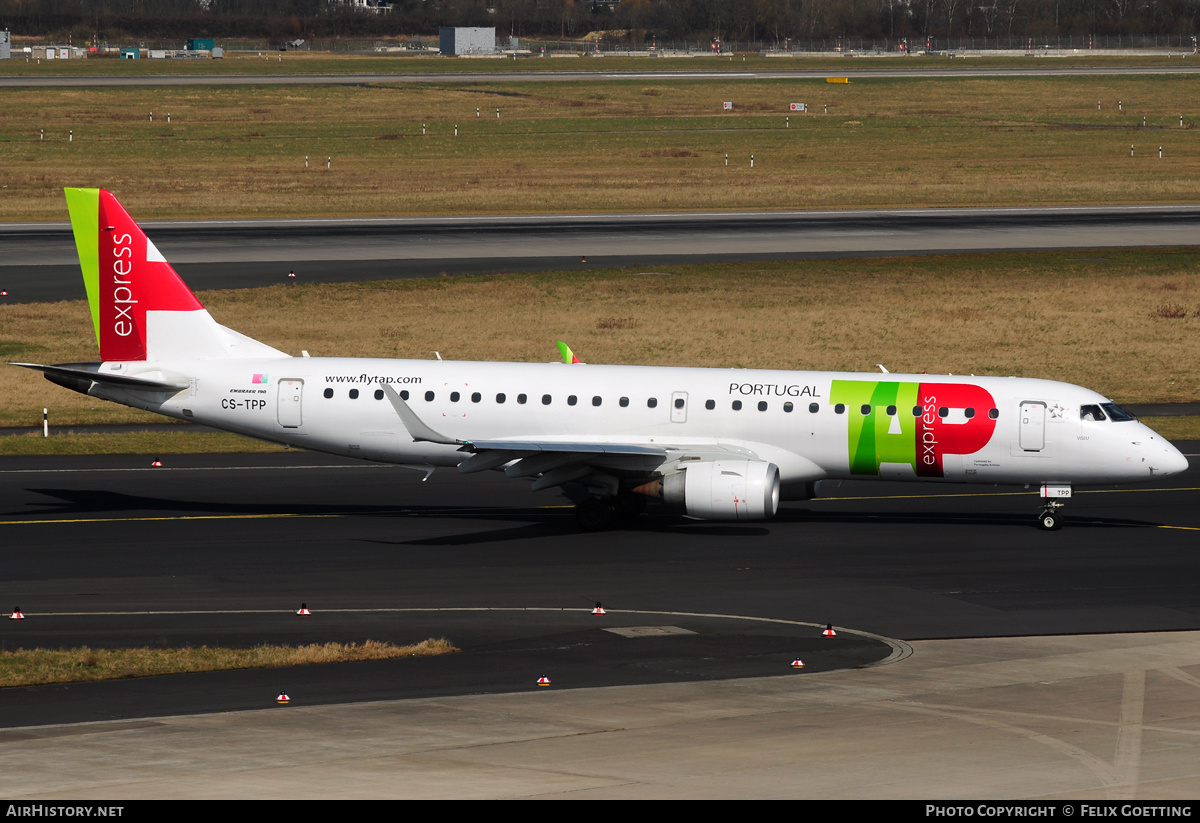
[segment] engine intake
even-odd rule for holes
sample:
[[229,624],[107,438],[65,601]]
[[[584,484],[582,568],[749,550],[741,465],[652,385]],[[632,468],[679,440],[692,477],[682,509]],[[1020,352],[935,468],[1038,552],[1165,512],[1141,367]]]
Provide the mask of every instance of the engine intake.
[[655,489],[667,505],[683,509],[689,516],[714,520],[759,520],[771,517],[776,513],[780,497],[780,474],[776,465],[768,462],[748,460],[718,460],[687,465],[684,469],[665,475]]

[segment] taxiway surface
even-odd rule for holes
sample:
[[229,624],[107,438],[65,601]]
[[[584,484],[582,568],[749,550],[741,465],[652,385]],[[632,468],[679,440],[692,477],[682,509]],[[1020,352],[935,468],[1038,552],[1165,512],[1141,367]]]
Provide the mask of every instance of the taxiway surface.
[[[993,251],[1127,248],[1189,246],[1200,233],[1200,209],[1193,205],[1161,206],[715,213],[503,216],[326,220],[148,222],[146,232],[193,290],[258,287],[288,282],[287,273],[294,270],[300,282],[348,282],[466,274],[587,269],[678,264]],[[0,224],[0,287],[8,293],[0,301],[19,303],[83,298],[77,256],[69,224]]]
[[[1195,588],[1200,511],[1194,504],[1200,469],[1150,486],[1083,491],[1067,507],[1068,526],[1055,534],[1035,530],[1036,493],[1017,489],[853,482],[827,486],[819,500],[787,504],[774,520],[746,524],[698,522],[652,513],[626,529],[577,534],[571,508],[552,494],[532,494],[521,481],[440,470],[426,483],[410,470],[292,452],[269,455],[171,457],[157,470],[141,457],[4,459],[0,464],[4,569],[0,594],[27,617],[0,625],[3,648],[390,641],[402,644],[444,635],[465,651],[445,658],[286,671],[228,673],[0,691],[0,724],[8,726],[174,714],[185,694],[191,711],[245,709],[299,683],[310,701],[326,703],[529,690],[542,673],[570,687],[729,679],[783,672],[797,655],[814,671],[868,664],[896,653],[886,640],[1200,630],[1200,595]],[[603,630],[621,626],[681,629],[634,640]],[[857,632],[827,643],[818,635],[825,622]],[[610,616],[591,617],[593,603],[603,602]],[[315,612],[311,618],[293,614],[303,601]]]

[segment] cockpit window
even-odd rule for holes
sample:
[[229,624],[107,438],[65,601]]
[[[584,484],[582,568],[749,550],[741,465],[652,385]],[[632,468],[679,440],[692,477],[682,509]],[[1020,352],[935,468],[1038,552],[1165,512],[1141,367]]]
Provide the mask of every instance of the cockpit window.
[[1111,403],[1101,404],[1101,408],[1107,413],[1110,419],[1116,422],[1134,421],[1136,418],[1115,404]]
[[1101,409],[1099,405],[1082,405],[1080,408],[1080,419],[1083,421],[1103,421],[1107,419],[1106,415]]

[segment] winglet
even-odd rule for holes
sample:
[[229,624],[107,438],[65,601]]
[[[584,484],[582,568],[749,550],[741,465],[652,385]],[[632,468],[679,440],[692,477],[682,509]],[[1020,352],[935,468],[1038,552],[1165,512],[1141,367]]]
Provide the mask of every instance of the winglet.
[[556,341],[556,344],[559,349],[565,364],[577,364],[581,362],[568,345],[563,341]]
[[465,441],[453,439],[439,433],[426,425],[411,409],[390,384],[382,383],[381,387],[385,395],[397,413],[414,442],[428,442],[449,445],[467,445]]

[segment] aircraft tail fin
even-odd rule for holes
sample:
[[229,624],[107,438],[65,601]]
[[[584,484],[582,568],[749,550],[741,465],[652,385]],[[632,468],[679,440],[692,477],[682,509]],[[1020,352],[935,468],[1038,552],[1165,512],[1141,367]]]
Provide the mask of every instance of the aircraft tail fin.
[[287,355],[217,324],[143,231],[109,191],[92,188],[66,188],[65,193],[100,354],[103,361],[138,361],[183,358],[237,358]]

